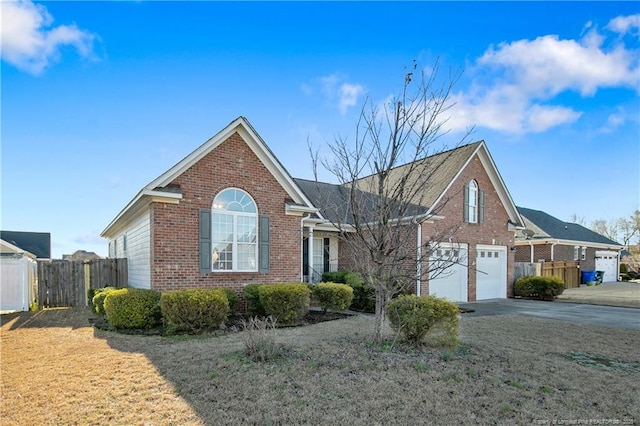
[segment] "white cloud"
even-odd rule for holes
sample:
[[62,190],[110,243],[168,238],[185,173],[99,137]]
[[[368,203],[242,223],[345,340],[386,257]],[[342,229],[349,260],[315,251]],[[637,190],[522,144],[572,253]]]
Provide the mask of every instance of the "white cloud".
[[[318,79],[321,85],[322,91],[328,100],[336,105],[343,116],[349,108],[357,105],[361,95],[365,93],[365,88],[361,84],[348,82],[346,77],[338,72]],[[306,94],[312,94],[313,92],[310,87],[303,85],[300,89]]]
[[73,46],[80,56],[87,58],[93,57],[93,43],[96,36],[80,29],[75,24],[52,27],[53,19],[44,6],[37,5],[27,0],[3,1],[2,6],[0,35],[2,59],[20,69],[33,74],[39,74],[52,63],[59,59],[61,47],[67,45]]
[[338,91],[339,97],[339,104],[338,106],[340,110],[342,115],[346,114],[348,108],[356,105],[358,101],[359,96],[364,93],[364,88],[362,85],[358,84],[343,83],[340,87]]
[[[469,91],[455,93],[452,99],[457,104],[451,111],[451,119],[448,125],[453,130],[462,130],[470,126],[475,125],[511,133],[542,132],[559,125],[573,123],[581,117],[582,113],[566,105],[548,105],[556,96],[565,92],[578,92],[582,97],[594,96],[600,88],[626,88],[637,91],[640,84],[640,57],[637,50],[629,49],[620,42],[606,44],[607,40],[592,23],[588,23],[586,33],[579,39],[562,39],[554,35],[545,35],[532,40],[522,40],[501,43],[497,46],[491,46],[477,61],[471,72],[477,77]],[[619,17],[610,22],[609,27],[616,28],[620,33],[638,27],[637,17]]]
[[624,34],[636,32],[640,29],[640,14],[634,14],[636,15],[624,16],[620,16],[615,18],[611,20],[607,26],[608,29],[617,33]]

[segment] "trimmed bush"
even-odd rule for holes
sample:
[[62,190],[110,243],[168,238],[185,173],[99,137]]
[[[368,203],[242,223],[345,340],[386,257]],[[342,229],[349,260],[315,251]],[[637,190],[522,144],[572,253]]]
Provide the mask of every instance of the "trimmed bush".
[[130,288],[121,288],[109,292],[104,300],[104,309],[108,322],[111,327],[123,329],[149,329],[161,324],[160,300],[161,296],[159,292],[153,290]]
[[105,288],[93,289],[88,289],[88,299],[90,302],[90,306],[93,313],[99,314],[105,316],[104,305],[104,301],[108,293],[119,289],[115,287],[103,287]]
[[225,322],[230,310],[226,289],[187,289],[161,293],[160,305],[163,317],[169,332],[184,331],[197,334],[207,330],[218,328]]
[[344,284],[346,283],[346,278],[345,280],[346,275],[350,272],[346,271],[327,271],[329,272],[324,272],[322,276],[322,281],[325,282],[341,283]]
[[288,323],[302,318],[309,310],[311,290],[303,283],[280,283],[271,285],[262,285],[258,286],[259,301],[266,314],[272,316],[278,321],[284,323]]
[[545,300],[552,300],[562,293],[565,287],[563,282],[560,278],[556,277],[524,276],[518,279],[515,284],[514,292],[516,296]]
[[337,310],[339,311],[348,309],[351,304],[353,297],[353,288],[345,284],[342,284],[330,282],[324,282],[316,285],[313,289],[313,293],[324,313],[328,310]]
[[244,294],[247,306],[247,313],[252,316],[266,317],[266,313],[263,306],[260,301],[259,290],[260,285],[254,284],[250,284],[244,287]]
[[424,342],[426,336],[435,328],[439,329],[443,334],[439,342],[447,344],[456,344],[459,319],[459,311],[457,305],[445,299],[431,296],[404,295],[390,301],[388,308],[388,318],[392,329],[401,334],[410,344],[417,346]]
[[621,263],[619,267],[619,273],[624,274],[628,273],[629,269],[627,264]]
[[635,271],[629,270],[627,274],[630,279],[636,279],[638,275],[637,274]]
[[345,284],[353,288],[353,297],[351,305],[351,309],[358,311],[369,312],[375,312],[375,290],[364,282],[364,281],[360,273],[350,272],[345,275]]
[[235,314],[237,310],[239,302],[239,298],[237,293],[233,290],[228,288],[221,288],[220,290],[224,293],[228,301],[229,309],[229,315]]

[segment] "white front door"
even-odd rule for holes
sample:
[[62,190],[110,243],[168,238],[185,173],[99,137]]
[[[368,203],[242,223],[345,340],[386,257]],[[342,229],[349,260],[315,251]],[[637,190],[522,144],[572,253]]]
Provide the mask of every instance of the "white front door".
[[460,302],[467,302],[468,298],[467,283],[468,285],[467,254],[467,248],[466,244],[460,244],[440,243],[431,255],[429,262],[430,273],[429,274],[429,295],[446,298],[451,301]]
[[476,300],[481,300],[507,297],[507,249],[503,246],[492,246],[478,245],[476,248],[477,252],[476,265]]
[[604,271],[603,282],[612,282],[617,281],[618,276],[617,272],[618,266],[618,253],[613,251],[596,251],[595,268],[598,271]]

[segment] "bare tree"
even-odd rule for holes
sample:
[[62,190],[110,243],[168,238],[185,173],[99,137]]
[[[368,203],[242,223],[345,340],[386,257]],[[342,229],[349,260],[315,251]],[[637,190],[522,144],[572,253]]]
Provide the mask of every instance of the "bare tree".
[[617,220],[613,220],[597,219],[591,223],[591,229],[596,232],[612,240],[616,241],[618,236],[618,225]]
[[573,223],[583,226],[587,226],[585,217],[583,216],[579,216],[579,215],[575,213],[571,215],[570,221]]
[[636,210],[633,214],[628,217],[622,217],[617,220],[617,224],[618,230],[623,246],[628,250],[632,239],[640,235],[640,211]]
[[[438,214],[438,209],[434,209],[427,196],[437,174],[452,151],[438,145],[442,136],[447,133],[443,128],[448,119],[445,115],[452,106],[451,92],[460,74],[451,74],[445,83],[439,83],[437,63],[429,72],[418,70],[415,60],[412,69],[406,71],[401,92],[381,106],[367,100],[362,108],[353,139],[338,137],[329,145],[332,159],[319,159],[317,152],[311,152],[315,171],[319,162],[338,180],[338,193],[323,200],[324,210],[333,210],[327,217],[340,232],[341,242],[351,257],[351,268],[361,273],[366,283],[376,290],[375,342],[380,343],[388,304],[392,297],[411,286],[422,276],[432,276],[445,270],[458,260],[453,249],[450,260],[443,262],[424,262],[438,246],[416,247],[417,225]],[[441,234],[431,236],[431,241],[453,241],[457,225],[437,231]],[[470,128],[458,142],[463,143],[471,133]],[[440,209],[445,205],[445,200],[439,204]]]

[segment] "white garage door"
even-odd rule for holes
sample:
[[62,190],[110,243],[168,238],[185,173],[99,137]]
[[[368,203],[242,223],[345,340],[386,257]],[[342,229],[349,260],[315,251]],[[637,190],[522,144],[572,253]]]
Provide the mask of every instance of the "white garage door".
[[502,246],[491,246],[477,245],[476,274],[476,300],[481,300],[499,298],[506,298],[507,294],[506,290],[507,286],[507,255],[506,247]]
[[617,275],[618,263],[618,253],[611,251],[596,251],[595,269],[600,271],[604,271],[603,282],[612,282],[617,281],[618,273]]
[[468,283],[467,258],[467,248],[466,244],[458,244],[440,243],[430,258],[429,290],[429,294],[446,298],[452,301],[460,302],[464,302],[468,301],[467,283]]

